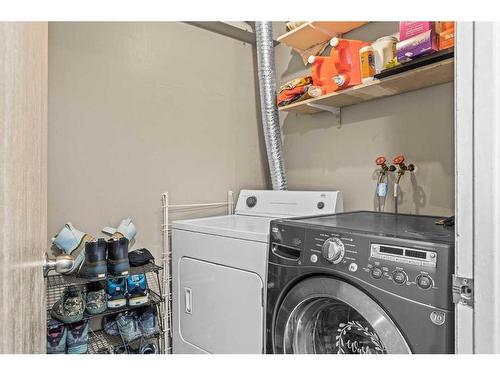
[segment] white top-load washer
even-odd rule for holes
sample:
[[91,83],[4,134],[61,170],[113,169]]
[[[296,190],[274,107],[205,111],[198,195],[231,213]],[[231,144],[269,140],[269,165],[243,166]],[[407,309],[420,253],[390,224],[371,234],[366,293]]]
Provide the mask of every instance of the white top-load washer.
[[241,190],[234,215],[219,216],[192,220],[174,221],[172,227],[173,324],[173,353],[262,353],[264,338],[264,311],[266,284],[266,271],[270,222],[274,218],[338,213],[343,211],[343,201],[341,191],[281,191]]

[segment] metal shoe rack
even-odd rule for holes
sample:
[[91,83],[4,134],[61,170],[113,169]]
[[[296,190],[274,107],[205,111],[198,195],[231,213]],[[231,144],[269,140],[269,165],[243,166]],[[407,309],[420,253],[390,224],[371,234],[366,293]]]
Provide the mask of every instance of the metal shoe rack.
[[[158,330],[156,334],[148,336],[143,335],[136,339],[128,342],[121,336],[112,336],[103,331],[99,320],[105,316],[139,308],[145,306],[125,306],[121,308],[111,309],[107,309],[103,313],[91,315],[85,312],[83,320],[90,320],[89,325],[89,329],[88,354],[110,353],[114,353],[116,348],[120,347],[123,348],[122,352],[127,353],[133,348],[140,346],[144,340],[154,340],[158,346],[159,353],[166,353],[165,342],[165,302],[166,302],[163,277],[163,267],[150,263],[143,266],[137,267],[130,267],[129,274],[145,274],[147,279],[149,290],[149,306],[154,306],[157,312]],[[78,286],[85,292],[87,284],[100,280],[80,278],[72,275],[48,274],[46,278],[47,324],[51,317],[50,311],[55,302],[59,300],[66,288],[73,285]],[[92,324],[94,320],[96,324]]]

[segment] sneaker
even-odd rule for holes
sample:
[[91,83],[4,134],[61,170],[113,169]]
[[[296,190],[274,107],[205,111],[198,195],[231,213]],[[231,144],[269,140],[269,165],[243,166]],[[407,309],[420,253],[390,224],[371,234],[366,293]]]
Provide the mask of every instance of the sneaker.
[[149,341],[145,341],[141,343],[141,344],[138,351],[138,354],[158,354],[159,352],[157,343],[153,341],[147,342]]
[[131,241],[134,239],[137,232],[136,228],[133,222],[131,217],[122,220],[117,228],[106,227],[102,229],[102,233],[103,232],[110,235],[115,238],[120,239],[118,238],[124,237]]
[[73,267],[66,273],[69,274],[76,272],[80,268],[85,256],[84,251],[86,242],[93,240],[92,236],[84,233],[75,228],[69,221],[53,239],[52,237],[52,243],[60,250],[65,253],[70,255],[74,260]]
[[146,304],[149,302],[149,293],[147,281],[145,274],[139,274],[135,275],[129,275],[127,278],[127,290],[128,302],[129,306],[138,306]]
[[133,311],[128,311],[119,314],[116,320],[118,327],[120,333],[125,342],[130,342],[142,336],[141,329],[140,331],[139,324],[137,314]]
[[103,317],[102,324],[103,329],[108,335],[113,336],[119,336],[120,334],[116,320],[116,315],[109,315]]
[[88,314],[93,315],[99,314],[103,312],[107,309],[106,290],[106,281],[100,281],[88,284],[87,290],[86,301],[86,310]]
[[85,303],[82,291],[78,287],[74,286],[70,286],[64,291],[62,296],[53,306],[51,310],[51,316],[65,323],[71,323],[76,322],[83,319],[83,315],[85,308]]
[[47,324],[47,354],[65,354],[66,348],[67,330],[65,325],[58,321],[51,318]]
[[128,247],[129,241],[123,237],[119,239],[114,238],[110,238],[107,242],[107,268],[109,273],[116,276],[124,276],[128,275],[129,271],[128,251]]
[[127,302],[126,297],[126,278],[112,278],[107,280],[107,305],[109,309],[118,308],[126,306]]
[[140,313],[139,318],[139,325],[144,336],[151,336],[157,333],[158,331],[157,316],[157,312],[155,307],[148,307],[143,309]]
[[99,279],[106,278],[107,274],[106,251],[106,241],[103,239],[100,239],[87,242],[86,241],[83,261],[78,272],[80,277],[95,279]]
[[88,349],[88,339],[89,321],[85,320],[74,323],[68,324],[67,347],[67,354],[85,354]]

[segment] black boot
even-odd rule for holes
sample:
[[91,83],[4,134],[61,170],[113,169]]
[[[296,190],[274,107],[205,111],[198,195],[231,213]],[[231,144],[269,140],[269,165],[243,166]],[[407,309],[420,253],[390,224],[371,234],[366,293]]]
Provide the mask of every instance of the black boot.
[[119,239],[112,238],[107,241],[107,249],[108,253],[107,264],[107,268],[109,273],[116,276],[124,276],[128,275],[129,271],[128,248],[129,240],[124,237]]
[[95,279],[107,278],[106,254],[106,242],[103,238],[87,242],[86,241],[85,248],[85,257],[81,267],[78,273],[80,277]]

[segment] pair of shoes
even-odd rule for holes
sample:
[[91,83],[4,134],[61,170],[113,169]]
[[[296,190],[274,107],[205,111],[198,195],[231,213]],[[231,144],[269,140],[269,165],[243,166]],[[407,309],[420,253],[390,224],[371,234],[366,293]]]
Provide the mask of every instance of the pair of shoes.
[[87,288],[86,301],[86,312],[91,315],[94,315],[102,313],[107,309],[106,283],[105,280],[103,281],[99,281],[93,282],[88,284]]
[[114,276],[126,276],[129,272],[128,250],[129,240],[123,236],[121,239],[111,238],[107,241],[101,238],[97,240],[91,240],[85,244],[84,258],[78,271],[80,277],[92,279],[102,279],[107,277],[108,273]]
[[88,348],[88,334],[89,324],[87,320],[76,322],[65,325],[55,320],[51,319],[48,323],[47,328],[47,354],[82,354],[87,352]]
[[119,308],[127,305],[127,299],[129,306],[138,306],[146,304],[149,302],[149,291],[146,276],[143,274],[139,274],[135,275],[130,275],[125,278],[114,278],[108,279],[107,286],[107,299],[108,308]]
[[103,318],[102,325],[105,332],[112,336],[117,336],[122,335],[125,341],[131,341],[131,337],[134,339],[140,336],[148,337],[152,336],[158,332],[157,312],[156,308],[151,306],[118,314],[119,315],[109,315]]
[[[82,277],[95,278],[106,278],[106,270],[112,274],[118,276],[124,276],[128,275],[128,243],[132,241],[136,234],[136,228],[130,217],[122,220],[117,228],[104,228],[104,232],[112,235],[111,239],[107,242],[103,239],[96,240],[92,235],[83,232],[77,229],[68,221],[56,236],[52,238],[52,243],[60,250],[64,253],[69,254],[74,260],[73,266],[64,274],[70,274],[78,271]],[[106,257],[106,251],[108,251],[108,257]]]
[[63,294],[59,300],[54,304],[51,310],[51,316],[56,319],[62,322],[67,323],[73,323],[82,320],[85,309],[85,301],[83,292],[79,288],[75,286],[70,286],[64,290]]
[[105,311],[107,307],[106,294],[106,282],[104,281],[93,282],[88,284],[86,294],[76,286],[71,286],[65,289],[61,297],[53,306],[51,310],[51,316],[56,319],[64,323],[73,323],[83,319],[85,310],[90,315],[100,314]]

